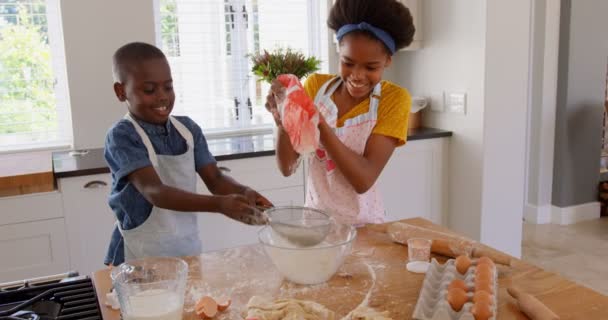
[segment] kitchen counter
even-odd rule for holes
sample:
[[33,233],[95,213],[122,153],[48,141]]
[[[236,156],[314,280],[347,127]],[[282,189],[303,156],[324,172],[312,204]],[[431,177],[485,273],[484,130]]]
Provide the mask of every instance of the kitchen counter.
[[[211,138],[207,139],[209,149],[218,161],[274,155],[274,135],[270,133],[220,138]],[[103,155],[103,148],[99,148],[90,150],[54,152],[52,156],[53,164],[53,170],[55,179],[105,173],[109,173],[109,169],[106,164]],[[452,136],[452,132],[433,128],[419,128],[408,131],[408,141],[446,137]]]
[[[326,283],[312,286],[297,285],[283,279],[274,268],[259,245],[241,247],[203,254],[197,257],[184,257],[190,268],[185,308],[187,313],[184,319],[197,319],[192,313],[192,302],[203,295],[228,295],[233,299],[230,308],[215,319],[242,319],[241,314],[250,296],[259,295],[275,298],[285,297],[316,301],[336,312],[339,320],[360,305],[366,305],[379,311],[388,311],[394,320],[411,319],[425,275],[410,273],[404,268],[407,257],[407,248],[392,242],[387,234],[381,231],[385,225],[359,228],[353,251],[337,274]],[[564,319],[604,319],[608,313],[608,298],[592,290],[576,284],[560,276],[514,258],[511,267],[497,265],[499,273],[498,319],[528,319],[518,310],[513,300],[506,292],[506,287],[514,285],[535,296]],[[103,306],[105,295],[111,287],[108,269],[93,273],[93,279],[100,302],[104,320],[120,319],[119,312]],[[415,225],[454,234],[449,230],[420,218],[402,220]],[[445,258],[436,256],[438,260],[445,262]]]

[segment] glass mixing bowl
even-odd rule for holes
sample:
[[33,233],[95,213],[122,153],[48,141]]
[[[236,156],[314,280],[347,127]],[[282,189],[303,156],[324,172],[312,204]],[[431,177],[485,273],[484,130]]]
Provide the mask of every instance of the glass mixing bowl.
[[267,255],[281,274],[289,280],[295,283],[309,285],[323,283],[330,279],[337,271],[343,263],[345,258],[351,253],[352,245],[357,233],[355,227],[349,225],[337,224],[332,221],[328,226],[327,233],[320,243],[310,246],[301,246],[287,239],[274,228],[270,225],[265,226],[258,232],[258,237]]

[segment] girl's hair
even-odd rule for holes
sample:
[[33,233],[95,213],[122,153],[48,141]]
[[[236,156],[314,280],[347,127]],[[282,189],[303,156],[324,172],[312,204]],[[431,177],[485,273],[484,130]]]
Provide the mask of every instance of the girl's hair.
[[123,45],[113,54],[113,72],[115,81],[120,82],[124,81],[128,72],[130,72],[134,65],[146,60],[159,58],[162,59],[166,59],[164,53],[158,48],[150,44],[141,42],[134,42]]
[[[381,29],[391,35],[395,42],[396,50],[406,47],[412,42],[415,31],[411,14],[408,8],[396,0],[336,0],[329,14],[327,21],[328,27],[337,32],[343,25],[350,24],[357,24],[364,22]],[[362,32],[374,37],[369,31],[353,31],[356,32]]]

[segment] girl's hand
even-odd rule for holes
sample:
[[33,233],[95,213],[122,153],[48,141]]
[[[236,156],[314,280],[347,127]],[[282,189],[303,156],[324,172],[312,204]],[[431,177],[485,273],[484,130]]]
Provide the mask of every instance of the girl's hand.
[[281,125],[281,116],[279,111],[278,106],[281,105],[285,98],[285,89],[279,81],[275,79],[272,83],[268,94],[266,98],[266,102],[265,106],[268,111],[272,114],[276,124],[279,126]]
[[258,225],[265,224],[267,219],[262,212],[250,204],[248,197],[240,194],[230,194],[228,195],[218,196],[219,206],[219,212],[232,219],[249,225]]

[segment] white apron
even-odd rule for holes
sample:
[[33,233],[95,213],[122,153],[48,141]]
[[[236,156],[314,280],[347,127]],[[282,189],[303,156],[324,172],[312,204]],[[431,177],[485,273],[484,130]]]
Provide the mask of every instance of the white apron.
[[[322,145],[308,161],[309,169],[307,188],[306,205],[326,211],[338,221],[344,223],[359,225],[367,223],[380,223],[384,221],[385,212],[382,200],[375,184],[364,194],[358,194],[338,169]],[[335,78],[326,82],[319,90],[314,100],[316,106],[342,143],[359,155],[363,155],[367,141],[377,121],[377,113],[381,91],[381,83],[377,84],[370,95],[369,111],[350,119],[346,120],[343,127],[336,128],[338,110],[335,104],[331,99],[332,94],[343,81]],[[331,83],[331,88],[327,89]]]
[[[141,225],[129,230],[123,230],[117,221],[117,225],[124,239],[125,261],[152,256],[180,256],[197,255],[203,252],[199,235],[197,216],[195,213],[180,212],[153,206],[151,213],[145,222]],[[168,118],[187,143],[187,151],[180,155],[157,155],[149,138],[142,128],[128,113],[125,118],[132,123],[147,149],[151,163],[163,184],[193,193],[196,193],[196,176],[194,172],[195,165],[193,148],[193,137],[191,133],[183,124],[173,117]]]

